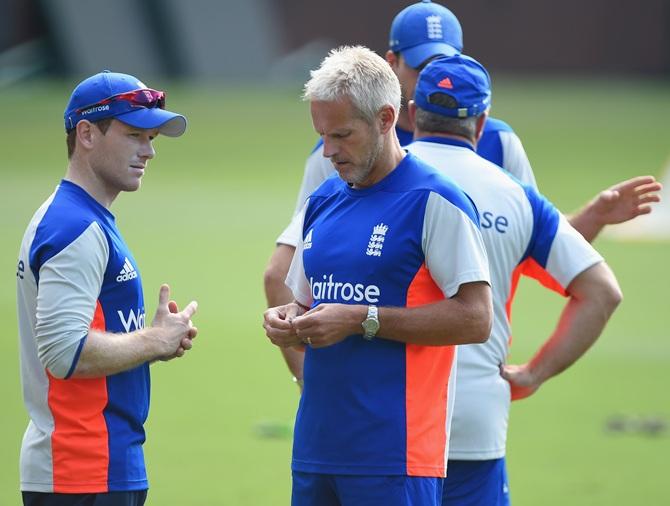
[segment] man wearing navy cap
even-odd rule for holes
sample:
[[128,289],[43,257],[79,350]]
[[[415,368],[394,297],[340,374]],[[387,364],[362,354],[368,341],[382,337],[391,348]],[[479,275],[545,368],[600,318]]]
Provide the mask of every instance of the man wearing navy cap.
[[[508,177],[495,165],[475,153],[475,149],[483,129],[491,102],[490,77],[482,65],[464,54],[435,59],[423,69],[418,78],[414,101],[409,103],[409,118],[415,126],[415,141],[407,146],[407,150],[455,180],[473,200],[479,211],[492,279],[494,322],[489,340],[481,345],[463,345],[458,348],[458,368],[447,474],[443,489],[443,505],[505,506],[510,503],[505,462],[505,449],[512,384],[529,396],[547,380],[569,367],[595,342],[621,299],[621,293],[614,276],[601,257],[567,221],[550,202],[533,188]],[[519,268],[530,267],[538,279],[569,298],[553,332],[529,362],[521,366],[506,366],[511,332],[508,309],[514,294]]]
[[[398,77],[403,91],[403,104],[413,98],[417,78],[420,71],[433,57],[460,53],[463,48],[463,35],[459,21],[450,10],[440,4],[425,0],[410,5],[397,14],[392,23],[386,59]],[[264,284],[268,307],[289,303],[292,297],[284,282],[296,247],[299,242],[300,211],[307,197],[328,177],[335,172],[330,160],[324,157],[323,146],[320,140],[306,161],[303,178],[296,203],[292,221],[276,240],[276,247],[265,271]],[[661,188],[651,175],[628,180],[603,191],[579,212],[569,218],[570,222],[587,240],[592,241],[605,225],[624,222],[651,211],[648,204],[659,200],[655,192]],[[489,117],[485,123],[482,135],[477,145],[477,153],[510,173],[523,182],[536,187],[534,175],[520,140],[511,127],[502,121]],[[412,141],[412,129],[405,106],[399,112],[396,134],[404,147]],[[302,381],[302,354],[290,349],[281,350],[298,386]]]
[[30,420],[23,439],[20,461],[21,487],[24,505],[56,506],[77,505],[116,506],[138,506],[144,503],[148,486],[142,447],[145,437],[143,426],[149,411],[149,363],[183,356],[198,332],[190,320],[198,305],[193,301],[180,313],[165,284],[160,287],[158,307],[151,325],[147,327],[141,280],[137,263],[118,230],[110,206],[121,191],[137,191],[148,164],[155,154],[152,141],[158,134],[179,137],[187,128],[184,116],[165,110],[165,93],[151,89],[131,75],[104,71],[81,82],[74,90],[64,114],[69,164],[64,179],[33,217],[23,237],[17,268],[17,290],[22,386]]

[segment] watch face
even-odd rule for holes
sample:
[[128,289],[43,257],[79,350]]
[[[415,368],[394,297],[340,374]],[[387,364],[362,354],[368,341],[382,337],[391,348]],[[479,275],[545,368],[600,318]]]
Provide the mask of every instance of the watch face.
[[367,319],[363,321],[362,325],[365,331],[366,335],[370,336],[374,336],[379,328],[379,323],[377,320],[371,319]]

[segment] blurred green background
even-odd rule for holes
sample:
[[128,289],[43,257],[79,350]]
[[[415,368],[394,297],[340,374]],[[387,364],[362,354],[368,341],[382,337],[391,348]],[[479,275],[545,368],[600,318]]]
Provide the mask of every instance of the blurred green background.
[[[195,349],[183,359],[153,366],[153,388],[146,454],[151,486],[148,504],[229,505],[289,504],[290,488],[290,427],[299,396],[278,352],[265,337],[261,325],[264,302],[261,278],[275,238],[290,218],[305,159],[315,140],[306,105],[299,101],[299,89],[221,88],[150,82],[169,91],[168,107],[188,115],[190,126],[184,138],[157,138],[157,152],[138,194],[122,194],[112,207],[119,225],[141,268],[148,316],[155,310],[159,283],[169,282],[180,305],[197,298],[200,308],[195,320],[200,330]],[[597,344],[575,367],[544,386],[534,397],[513,405],[508,452],[512,499],[514,506],[666,504],[670,432],[661,430],[656,435],[636,430],[636,419],[670,419],[670,332],[664,314],[670,310],[667,293],[670,282],[670,242],[618,242],[602,237],[595,243],[616,273],[626,298]],[[654,81],[529,79],[500,77],[494,83],[493,115],[509,122],[523,139],[541,190],[565,212],[573,211],[598,191],[622,179],[643,173],[661,177],[669,159],[670,82]],[[62,113],[73,82],[42,82],[1,90],[0,224],[3,240],[0,257],[6,276],[0,287],[0,318],[8,324],[1,357],[0,505],[18,504],[18,451],[27,420],[19,380],[14,276],[18,249],[25,226],[65,172],[66,160]],[[550,332],[563,300],[529,282],[522,282],[515,306],[512,362],[525,361]],[[623,432],[607,430],[608,421],[617,416],[627,417]]]

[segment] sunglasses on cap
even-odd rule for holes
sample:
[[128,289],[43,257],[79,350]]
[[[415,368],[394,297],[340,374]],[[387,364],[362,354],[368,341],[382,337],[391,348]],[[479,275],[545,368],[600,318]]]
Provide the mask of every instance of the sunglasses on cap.
[[68,117],[70,127],[68,130],[73,129],[80,120],[85,119],[95,120],[118,115],[125,113],[130,112],[135,108],[156,108],[165,109],[166,99],[166,95],[164,91],[160,91],[147,88],[120,93],[106,98],[99,101],[76,109]]
[[97,108],[104,105],[119,101],[127,102],[134,107],[152,108],[157,107],[163,109],[165,108],[165,92],[146,88],[148,89],[140,89],[111,96],[100,101],[74,110],[76,114],[81,114],[90,109]]

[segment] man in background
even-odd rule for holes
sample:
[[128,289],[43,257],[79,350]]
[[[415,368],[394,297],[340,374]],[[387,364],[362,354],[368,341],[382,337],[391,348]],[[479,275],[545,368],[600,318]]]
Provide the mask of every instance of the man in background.
[[[404,104],[412,99],[420,70],[434,57],[458,54],[463,48],[462,29],[456,16],[442,5],[425,0],[411,5],[397,14],[392,23],[388,50],[385,57],[400,80]],[[601,192],[578,212],[569,218],[570,223],[591,243],[605,225],[621,223],[652,211],[648,205],[660,199],[656,193],[662,186],[651,176],[641,176],[622,182]],[[292,301],[292,296],[285,284],[286,275],[300,237],[300,212],[307,197],[335,170],[330,160],[324,156],[322,143],[320,140],[307,160],[292,220],[276,241],[276,247],[268,263],[264,276],[264,286],[268,308]],[[535,177],[521,142],[509,125],[500,120],[488,117],[477,146],[477,153],[507,171],[522,182],[536,187]],[[295,381],[302,385],[302,353],[287,347],[281,350]],[[413,133],[406,107],[400,109],[396,131],[402,146],[411,143]]]
[[[448,472],[444,485],[443,505],[509,505],[509,493],[505,457],[510,400],[513,395],[529,396],[546,381],[571,366],[597,339],[621,299],[621,293],[614,276],[601,257],[544,196],[531,187],[509,177],[474,151],[487,118],[491,95],[489,74],[480,63],[464,55],[434,59],[419,75],[415,95],[408,108],[410,120],[415,126],[415,139],[406,149],[455,180],[473,200],[481,216],[482,231],[491,270],[494,316],[492,334],[485,344],[459,346],[455,404],[450,441]],[[552,333],[529,362],[520,366],[506,366],[511,336],[509,311],[520,269],[532,264],[534,273],[568,298],[563,311]]]

